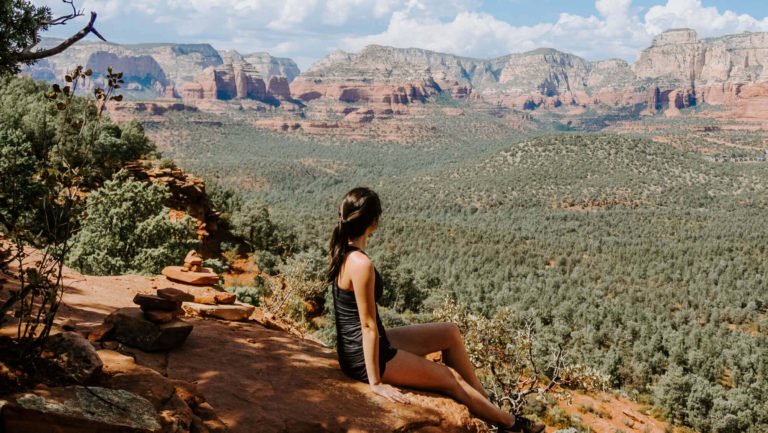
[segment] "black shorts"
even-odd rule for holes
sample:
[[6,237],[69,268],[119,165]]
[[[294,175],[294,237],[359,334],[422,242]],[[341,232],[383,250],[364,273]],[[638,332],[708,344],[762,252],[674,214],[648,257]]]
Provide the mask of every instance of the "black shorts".
[[[354,353],[348,353],[343,355],[339,352],[339,363],[342,370],[349,377],[364,383],[369,383],[362,347]],[[397,354],[397,349],[391,346],[386,338],[379,338],[379,377],[383,378],[386,367],[386,363],[392,359]]]

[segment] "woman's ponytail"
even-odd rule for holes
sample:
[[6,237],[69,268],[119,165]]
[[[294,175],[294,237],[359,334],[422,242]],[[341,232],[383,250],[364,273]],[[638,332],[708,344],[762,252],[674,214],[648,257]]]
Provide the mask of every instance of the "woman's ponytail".
[[378,195],[369,188],[359,187],[348,192],[342,201],[339,212],[337,225],[333,230],[329,245],[330,264],[326,273],[326,278],[329,283],[333,283],[338,276],[347,253],[349,240],[356,238],[364,234],[368,227],[377,222],[381,214],[381,205]]
[[346,253],[347,247],[347,238],[341,219],[333,230],[329,246],[330,258],[330,264],[326,273],[326,278],[329,283],[333,283],[338,275]]

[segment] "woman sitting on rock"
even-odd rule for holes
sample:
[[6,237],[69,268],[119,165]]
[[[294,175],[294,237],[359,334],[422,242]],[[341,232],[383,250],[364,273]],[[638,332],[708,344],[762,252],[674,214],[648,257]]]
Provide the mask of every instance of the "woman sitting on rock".
[[[335,312],[338,357],[342,371],[352,378],[369,384],[373,392],[395,402],[410,403],[410,398],[394,385],[441,392],[466,405],[473,414],[499,427],[503,431],[541,432],[544,426],[503,411],[493,404],[475,374],[457,325],[450,323],[434,323],[405,326],[385,330],[377,310],[376,301],[381,297],[383,289],[382,278],[365,252],[367,239],[376,230],[382,210],[378,194],[367,188],[355,188],[346,194],[339,209],[339,219],[330,242],[330,264],[327,273],[328,282],[332,284]],[[442,350],[444,365],[426,359],[425,355]]]

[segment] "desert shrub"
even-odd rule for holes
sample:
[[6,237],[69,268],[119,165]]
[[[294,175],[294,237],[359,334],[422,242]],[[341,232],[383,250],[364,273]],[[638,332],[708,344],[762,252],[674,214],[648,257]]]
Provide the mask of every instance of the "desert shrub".
[[[9,240],[1,249],[3,269],[13,260],[17,266],[16,278],[21,287],[0,305],[0,322],[4,321],[7,311],[15,307],[15,317],[19,318],[18,341],[22,348],[18,359],[31,359],[39,354],[40,344],[49,334],[63,293],[62,268],[72,249],[72,237],[80,225],[85,193],[107,178],[127,159],[151,150],[152,146],[137,123],[122,129],[100,116],[108,101],[121,99],[113,93],[119,86],[120,79],[110,80],[108,90],[94,87],[96,98],[77,96],[77,89],[86,83],[92,72],[78,66],[66,78],[64,87],[57,85],[50,86],[23,78],[0,76],[0,236]],[[37,248],[35,261],[29,259],[29,246]]]
[[541,397],[547,395],[569,400],[571,396],[566,387],[594,390],[604,389],[608,382],[606,377],[593,369],[576,364],[569,363],[562,347],[547,348],[537,339],[533,323],[515,316],[508,308],[501,308],[490,318],[471,313],[463,306],[446,299],[444,306],[434,313],[435,319],[457,324],[461,330],[471,361],[475,365],[478,377],[489,392],[493,402],[519,415],[523,412],[529,396]]
[[105,182],[104,186],[89,195],[86,206],[86,214],[82,222],[82,230],[75,236],[69,263],[81,272],[94,275],[114,275],[128,273],[157,274],[164,266],[178,261],[189,250],[198,246],[188,221],[170,222],[167,209],[163,205],[169,194],[162,186],[133,180],[125,173],[120,173],[112,180]]
[[262,298],[269,293],[269,289],[264,285],[260,285],[255,287],[239,286],[228,287],[224,290],[228,292],[233,293],[237,296],[238,301],[260,307]]
[[220,275],[229,271],[231,266],[224,260],[216,258],[210,258],[203,260],[203,266],[213,269],[214,272]]

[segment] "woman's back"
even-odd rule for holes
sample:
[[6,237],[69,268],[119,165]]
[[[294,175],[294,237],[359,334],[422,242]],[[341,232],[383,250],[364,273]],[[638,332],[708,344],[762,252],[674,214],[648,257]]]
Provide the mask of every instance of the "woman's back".
[[[363,351],[361,325],[355,292],[352,288],[344,289],[339,287],[338,280],[343,279],[341,272],[339,276],[333,283],[332,290],[334,304],[337,340],[337,352],[342,370],[347,374],[354,378],[364,382],[368,381]],[[380,375],[383,374],[384,364],[394,356],[396,349],[392,348],[387,338],[385,329],[378,312],[378,305],[376,305],[376,321],[379,339],[379,355]],[[381,298],[383,291],[383,279],[375,268],[374,298],[377,302]],[[347,254],[352,251],[359,251],[365,253],[351,246]]]

